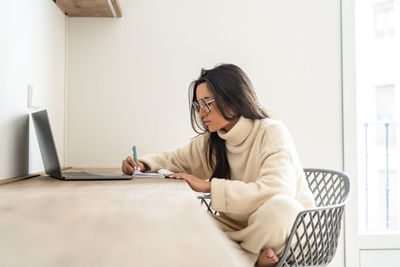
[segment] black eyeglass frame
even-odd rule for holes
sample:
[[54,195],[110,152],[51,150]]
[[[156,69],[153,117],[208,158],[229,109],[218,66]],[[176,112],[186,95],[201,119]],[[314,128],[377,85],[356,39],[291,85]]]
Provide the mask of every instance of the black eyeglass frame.
[[[208,100],[205,96],[205,98],[202,98],[197,101],[193,101],[192,106],[193,104],[194,109],[198,112],[200,112],[200,108],[201,109],[208,114],[209,113],[212,111],[210,105],[211,104],[216,101],[214,100],[216,99],[212,99]],[[203,105],[202,105],[198,102],[202,102],[205,104]],[[205,109],[206,108],[208,109]]]

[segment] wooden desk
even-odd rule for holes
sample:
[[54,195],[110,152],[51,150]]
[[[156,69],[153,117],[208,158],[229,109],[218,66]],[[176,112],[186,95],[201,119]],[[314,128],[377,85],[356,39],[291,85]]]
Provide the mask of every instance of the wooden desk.
[[244,266],[243,259],[230,245],[229,241],[213,223],[201,206],[194,193],[184,181],[169,179],[136,179],[125,181],[62,181],[44,176],[0,185],[0,266],[203,266]]

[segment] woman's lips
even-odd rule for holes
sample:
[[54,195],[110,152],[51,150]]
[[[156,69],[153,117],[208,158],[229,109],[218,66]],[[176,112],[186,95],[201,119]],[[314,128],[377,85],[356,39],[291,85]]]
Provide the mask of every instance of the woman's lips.
[[207,126],[212,122],[210,121],[204,121],[204,124]]

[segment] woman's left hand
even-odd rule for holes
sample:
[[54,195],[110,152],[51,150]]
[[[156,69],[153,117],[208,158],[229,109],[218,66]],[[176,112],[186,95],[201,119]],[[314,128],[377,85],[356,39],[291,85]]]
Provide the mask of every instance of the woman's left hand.
[[204,180],[197,177],[196,176],[184,173],[175,173],[168,176],[171,178],[178,179],[182,179],[186,181],[193,190],[197,192],[210,193],[211,191],[211,182],[207,181]]

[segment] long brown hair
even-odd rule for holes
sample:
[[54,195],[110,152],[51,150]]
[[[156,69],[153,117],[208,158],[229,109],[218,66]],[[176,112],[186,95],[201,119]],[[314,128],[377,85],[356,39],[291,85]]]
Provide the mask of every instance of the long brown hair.
[[[208,87],[214,96],[215,103],[223,116],[227,121],[232,121],[241,116],[250,119],[264,119],[269,117],[265,109],[259,103],[251,82],[245,72],[237,66],[232,64],[221,64],[212,69],[206,70],[202,68],[199,78],[191,83],[189,87],[189,103],[191,111],[191,121],[192,127],[198,134],[204,134],[209,131],[201,119],[198,113],[192,104],[196,99],[196,92],[198,84],[206,83]],[[227,156],[225,141],[219,137],[217,132],[210,133],[206,146],[206,154],[208,165],[213,171],[211,178],[220,178],[231,179],[231,172]]]

